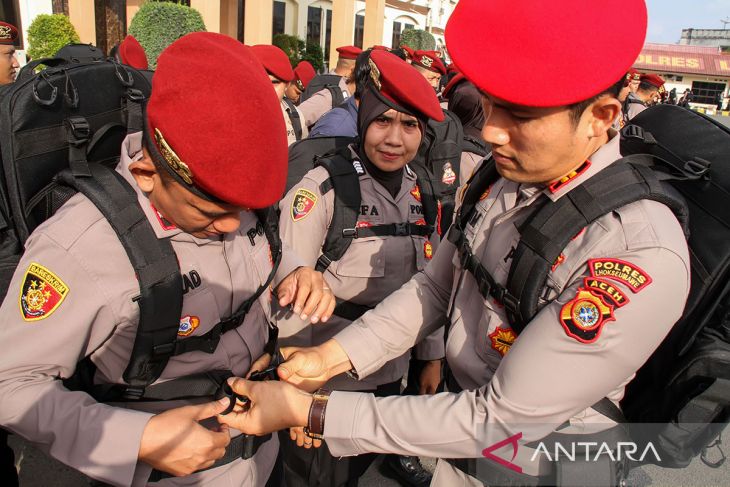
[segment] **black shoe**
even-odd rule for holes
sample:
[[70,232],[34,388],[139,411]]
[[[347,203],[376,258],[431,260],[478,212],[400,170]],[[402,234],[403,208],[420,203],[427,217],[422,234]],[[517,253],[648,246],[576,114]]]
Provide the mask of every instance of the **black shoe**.
[[412,456],[387,455],[383,463],[389,472],[393,474],[400,484],[407,487],[428,487],[432,479],[432,474],[425,470],[421,464],[418,457]]

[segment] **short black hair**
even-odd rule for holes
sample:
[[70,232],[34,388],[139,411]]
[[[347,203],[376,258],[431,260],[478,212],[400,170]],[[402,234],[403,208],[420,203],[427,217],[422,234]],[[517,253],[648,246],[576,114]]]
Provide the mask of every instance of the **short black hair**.
[[649,92],[658,91],[658,87],[650,83],[645,81],[641,81],[638,88],[640,91]]
[[620,92],[623,88],[625,83],[625,77],[622,77],[621,79],[602,92],[586,100],[569,105],[570,115],[574,126],[577,126],[584,112],[591,104],[604,95],[608,95],[614,98],[618,98]]

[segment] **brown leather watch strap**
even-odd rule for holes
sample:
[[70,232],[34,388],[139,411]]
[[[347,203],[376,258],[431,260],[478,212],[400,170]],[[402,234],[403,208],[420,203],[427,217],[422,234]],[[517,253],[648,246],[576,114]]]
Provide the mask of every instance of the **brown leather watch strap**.
[[330,391],[324,389],[320,389],[313,394],[313,399],[309,410],[308,423],[304,430],[306,435],[314,439],[323,439],[324,431],[326,406],[330,395]]

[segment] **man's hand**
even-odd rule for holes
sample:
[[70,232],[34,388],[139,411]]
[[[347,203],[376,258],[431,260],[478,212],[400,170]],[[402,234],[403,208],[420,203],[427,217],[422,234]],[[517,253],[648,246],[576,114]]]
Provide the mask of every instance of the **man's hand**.
[[[252,435],[263,435],[291,427],[302,427],[307,425],[309,410],[312,400],[312,395],[302,391],[289,384],[277,381],[270,381],[256,382],[238,378],[230,378],[228,383],[234,392],[248,398],[250,402],[243,406],[237,405],[230,414],[218,416],[218,421],[222,424]],[[222,411],[228,403],[228,399],[224,398],[220,402]]]
[[272,357],[270,353],[265,353],[253,362],[249,370],[245,376],[246,379],[249,379],[252,373],[262,371],[268,367],[271,362]]
[[293,428],[290,428],[290,436],[291,440],[296,442],[297,446],[302,447],[306,449],[314,448],[318,448],[322,445],[322,441],[318,439],[314,439],[306,435],[303,427],[297,427]]
[[419,378],[419,395],[428,394],[435,394],[441,381],[441,370],[442,360],[438,359],[425,362]]
[[313,392],[320,388],[331,378],[352,368],[352,364],[345,352],[335,340],[331,339],[321,345],[315,347],[305,348],[291,347],[280,349],[285,362],[279,366],[278,373],[281,380],[286,381],[305,391]]
[[280,306],[284,307],[291,304],[293,312],[299,315],[302,320],[309,318],[310,322],[314,324],[320,321],[325,322],[332,316],[336,303],[335,296],[327,285],[322,274],[309,267],[300,267],[283,279],[276,290]]
[[153,416],[147,424],[143,432],[138,458],[154,468],[176,476],[184,476],[213,465],[216,460],[224,456],[226,447],[231,441],[227,426],[223,425],[219,431],[212,431],[200,425],[198,421],[215,416],[224,410],[227,406],[217,401],[204,404],[176,408]]

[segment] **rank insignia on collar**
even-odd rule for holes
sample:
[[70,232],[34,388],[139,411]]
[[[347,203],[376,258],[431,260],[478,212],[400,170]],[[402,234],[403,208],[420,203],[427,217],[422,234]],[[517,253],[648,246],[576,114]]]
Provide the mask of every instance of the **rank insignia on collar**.
[[191,335],[196,330],[200,324],[200,319],[196,316],[185,315],[181,318],[177,335],[183,337]]
[[294,222],[300,221],[306,217],[316,205],[318,198],[315,194],[310,191],[300,187],[296,192],[291,205],[291,217]]
[[581,175],[586,172],[591,165],[591,161],[586,161],[581,165],[576,170],[572,171],[567,175],[549,185],[548,188],[551,193],[555,193],[577,178]]
[[561,310],[560,315],[560,320],[565,330],[567,335],[583,343],[594,343],[599,337],[603,327],[607,322],[615,320],[613,313],[613,307],[606,305],[601,298],[582,288],[579,288],[575,298],[564,305]]
[[633,293],[637,293],[652,282],[651,278],[647,273],[637,266],[629,262],[618,259],[613,259],[608,258],[604,259],[592,259],[588,261],[588,266],[592,277],[604,277],[627,285]]
[[433,256],[433,247],[431,243],[432,242],[426,241],[424,244],[424,256],[427,260],[431,260]]
[[480,196],[479,201],[482,201],[488,197],[491,191],[491,186],[492,185],[488,186],[482,195]]
[[503,357],[507,354],[517,337],[514,331],[510,328],[497,328],[495,331],[488,335],[491,341],[491,347],[499,353]]
[[25,321],[38,321],[51,315],[62,303],[69,291],[68,286],[55,274],[40,264],[31,263],[25,274],[20,294],[19,303],[22,316]]
[[417,183],[411,190],[410,193],[418,202],[422,202],[421,190],[420,192],[420,188]]

